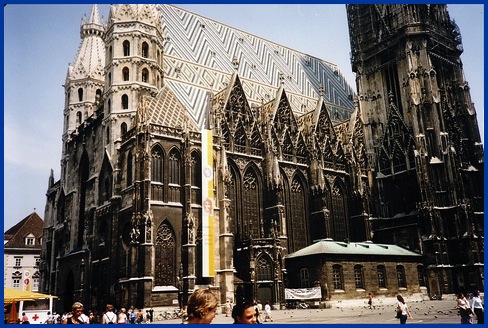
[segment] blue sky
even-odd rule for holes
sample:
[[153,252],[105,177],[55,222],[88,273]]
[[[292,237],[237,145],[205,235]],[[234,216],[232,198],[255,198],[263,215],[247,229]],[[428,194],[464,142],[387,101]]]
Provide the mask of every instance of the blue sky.
[[[12,226],[35,210],[43,219],[50,169],[54,170],[55,181],[60,177],[61,142],[64,102],[64,83],[69,63],[74,61],[80,42],[80,25],[82,17],[90,15],[91,5],[19,5],[9,4],[4,9],[4,218],[4,231]],[[354,86],[354,76],[351,71],[349,59],[350,48],[345,9],[344,5],[315,4],[311,5],[288,4],[254,5],[200,5],[178,4],[182,8],[308,54],[337,64],[351,85]],[[464,64],[465,76],[471,88],[471,95],[477,112],[483,141],[484,122],[484,5],[460,5],[448,4],[450,15],[459,26],[463,40],[464,52],[461,58]],[[109,5],[99,5],[100,13],[107,20]]]

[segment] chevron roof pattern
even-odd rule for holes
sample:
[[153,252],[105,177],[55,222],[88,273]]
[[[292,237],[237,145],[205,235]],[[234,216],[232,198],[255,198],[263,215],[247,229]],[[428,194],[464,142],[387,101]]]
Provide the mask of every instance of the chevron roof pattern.
[[233,72],[237,70],[249,103],[259,104],[268,102],[274,98],[279,87],[283,85],[294,112],[299,115],[314,110],[319,97],[319,89],[322,84],[324,91],[324,98],[333,117],[340,121],[348,119],[353,110],[353,89],[349,86],[336,65],[267,40],[174,6],[164,4],[158,5],[163,17],[162,24],[165,38],[164,55],[164,83],[171,88],[181,103],[189,110],[190,114],[200,127],[203,123],[204,111],[207,105],[208,91],[218,92],[226,87]]

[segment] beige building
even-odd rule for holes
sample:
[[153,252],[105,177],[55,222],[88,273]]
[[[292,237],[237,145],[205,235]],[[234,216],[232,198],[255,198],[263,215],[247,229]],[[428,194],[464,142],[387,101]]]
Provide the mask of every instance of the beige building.
[[35,211],[21,221],[9,229],[4,234],[4,288],[11,288],[24,290],[39,291],[39,286],[40,273],[39,271],[43,229],[43,221]]

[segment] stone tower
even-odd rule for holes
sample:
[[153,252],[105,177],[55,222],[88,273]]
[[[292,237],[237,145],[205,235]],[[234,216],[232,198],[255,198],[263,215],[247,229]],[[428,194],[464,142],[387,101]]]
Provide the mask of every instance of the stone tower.
[[145,5],[127,5],[111,6],[107,26],[105,41],[106,58],[105,65],[105,80],[106,86],[104,97],[106,140],[107,149],[111,155],[121,142],[121,135],[131,129],[131,121],[135,114],[140,100],[144,95],[155,96],[162,84],[162,77],[163,33],[161,27],[161,16],[155,6]]
[[363,121],[373,194],[373,210],[372,225],[373,241],[393,243],[421,252],[425,256],[428,281],[424,283],[432,294],[451,293],[483,287],[483,152],[474,105],[471,100],[468,84],[464,76],[461,55],[463,51],[459,28],[450,18],[446,5],[424,5],[347,5],[347,10],[351,47],[351,63],[356,76],[360,112]]

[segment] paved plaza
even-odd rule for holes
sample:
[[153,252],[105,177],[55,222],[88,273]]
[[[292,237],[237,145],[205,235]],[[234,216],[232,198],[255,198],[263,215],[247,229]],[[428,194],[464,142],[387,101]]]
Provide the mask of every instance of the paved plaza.
[[[375,309],[369,309],[367,305],[361,301],[337,303],[329,308],[323,309],[314,309],[272,310],[273,321],[264,323],[265,324],[359,324],[398,324],[400,320],[395,318],[395,313],[396,301],[393,297],[375,302]],[[413,315],[413,319],[408,319],[406,324],[460,324],[460,318],[455,307],[456,302],[453,298],[448,300],[406,301]],[[211,324],[231,324],[233,321],[231,317],[226,317],[225,314],[219,313]],[[181,323],[181,319],[172,319],[154,322],[156,324],[170,324]],[[160,309],[155,309],[157,314]]]

